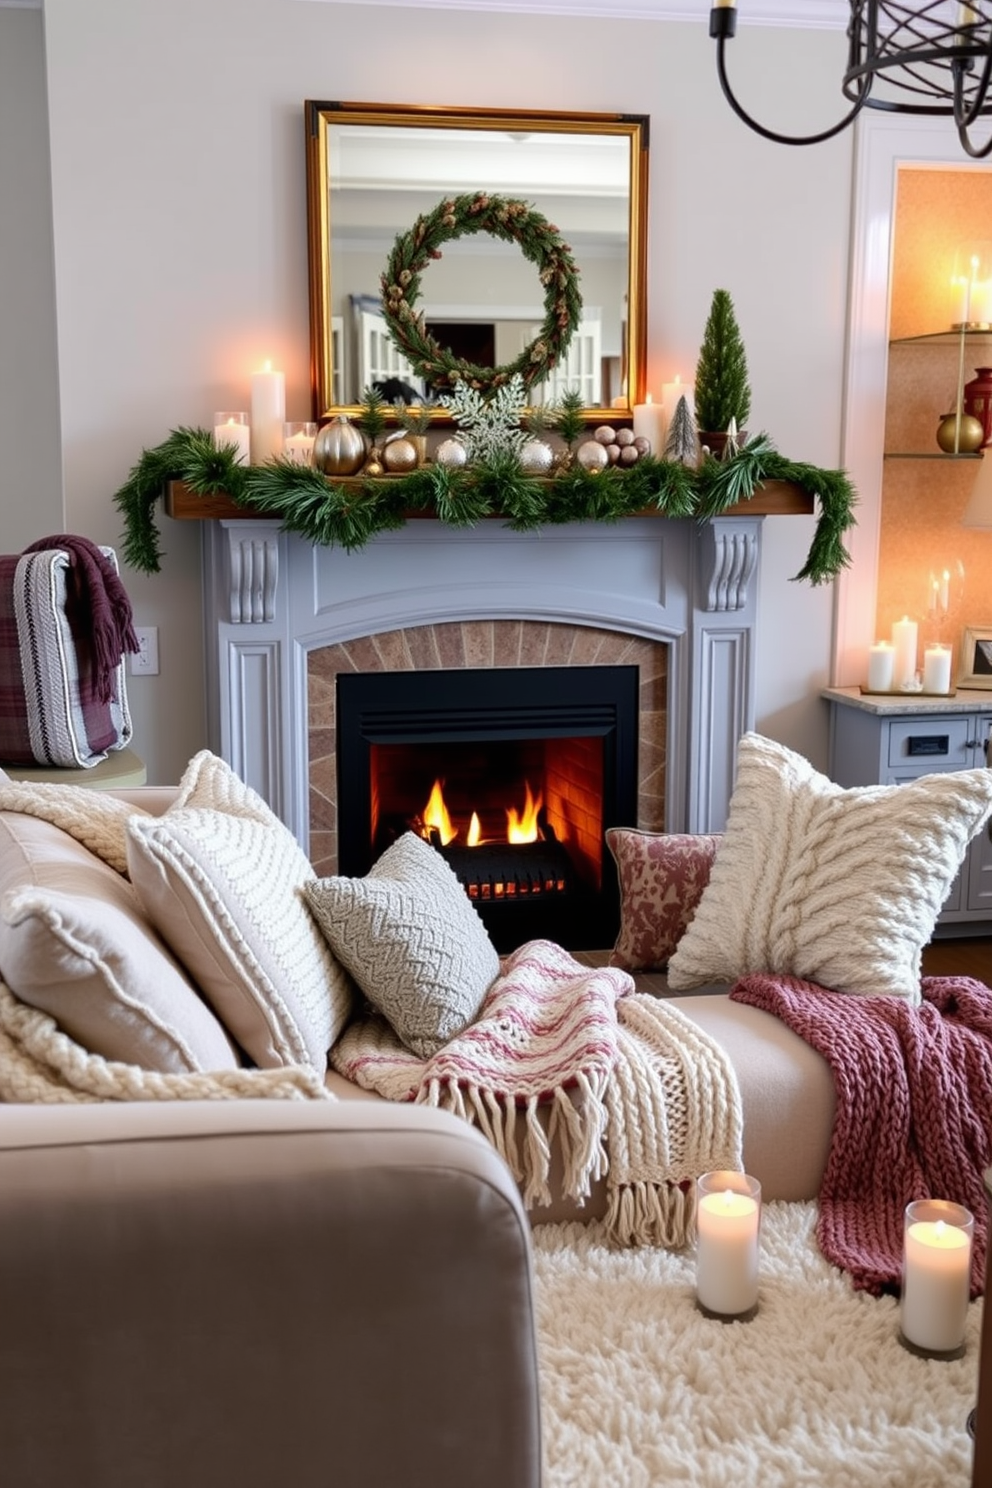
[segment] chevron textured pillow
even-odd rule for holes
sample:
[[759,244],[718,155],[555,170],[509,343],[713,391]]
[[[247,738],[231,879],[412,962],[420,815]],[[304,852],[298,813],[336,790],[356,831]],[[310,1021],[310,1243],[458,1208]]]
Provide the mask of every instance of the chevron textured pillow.
[[985,769],[937,773],[898,785],[842,788],[815,770],[803,757],[758,734],[746,734],[739,744],[737,779],[724,836],[696,912],[668,964],[668,983],[675,992],[760,971],[795,975],[834,990],[863,995],[889,994],[920,1002],[921,955],[971,840],[992,815],[992,771]]
[[364,878],[332,877],[307,883],[304,893],[337,959],[348,969],[371,1003],[388,1021],[401,1041],[421,1058],[428,1058],[473,1020],[493,979],[500,973],[499,959],[482,921],[453,870],[432,846],[409,831],[386,850]]

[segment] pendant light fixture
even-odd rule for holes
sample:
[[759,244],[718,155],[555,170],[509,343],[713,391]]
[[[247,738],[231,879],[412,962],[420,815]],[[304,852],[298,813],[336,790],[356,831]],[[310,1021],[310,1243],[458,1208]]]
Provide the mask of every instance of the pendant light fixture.
[[[717,42],[717,69],[722,90],[734,111],[749,128],[772,142],[795,145],[815,144],[839,134],[866,108],[915,115],[943,115],[953,120],[962,147],[972,158],[984,158],[992,152],[992,98],[988,97],[992,70],[992,0],[976,0],[969,5],[940,0],[910,6],[893,0],[849,0],[848,60],[840,89],[851,108],[838,123],[820,132],[798,137],[783,134],[760,125],[734,97],[726,72],[726,43],[736,35],[736,0],[712,0],[709,33]],[[972,139],[972,130],[980,120],[990,137],[978,143]]]

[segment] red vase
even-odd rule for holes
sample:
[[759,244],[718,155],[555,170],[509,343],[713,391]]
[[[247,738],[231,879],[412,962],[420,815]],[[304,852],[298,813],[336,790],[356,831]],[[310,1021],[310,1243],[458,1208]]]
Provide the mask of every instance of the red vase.
[[963,387],[963,408],[966,413],[978,419],[982,424],[984,433],[982,448],[987,447],[992,441],[992,368],[987,367],[976,369],[976,376]]

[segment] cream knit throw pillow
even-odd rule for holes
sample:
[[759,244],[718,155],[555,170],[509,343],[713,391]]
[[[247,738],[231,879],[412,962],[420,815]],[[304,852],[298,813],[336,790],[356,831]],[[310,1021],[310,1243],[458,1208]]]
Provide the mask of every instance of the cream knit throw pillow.
[[725,835],[697,910],[668,965],[669,988],[681,992],[714,981],[731,982],[751,972],[772,972],[805,978],[834,990],[863,995],[890,994],[920,1002],[921,955],[971,840],[992,815],[992,769],[937,773],[902,784],[843,789],[815,770],[801,755],[757,734],[746,734],[739,744],[738,773]]

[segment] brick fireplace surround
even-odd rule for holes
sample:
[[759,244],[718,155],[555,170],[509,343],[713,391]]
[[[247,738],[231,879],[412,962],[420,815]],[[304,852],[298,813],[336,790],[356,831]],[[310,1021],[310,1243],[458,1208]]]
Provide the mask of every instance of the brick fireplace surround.
[[210,744],[274,807],[323,873],[336,867],[336,807],[334,677],[338,671],[634,663],[640,668],[638,824],[649,830],[704,831],[721,829],[732,789],[737,740],[752,725],[756,598],[763,517],[749,512],[700,523],[646,516],[609,524],[582,523],[517,534],[494,520],[464,531],[424,518],[376,538],[359,553],[313,546],[269,520],[241,517],[205,522]]

